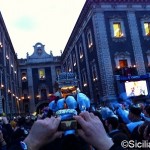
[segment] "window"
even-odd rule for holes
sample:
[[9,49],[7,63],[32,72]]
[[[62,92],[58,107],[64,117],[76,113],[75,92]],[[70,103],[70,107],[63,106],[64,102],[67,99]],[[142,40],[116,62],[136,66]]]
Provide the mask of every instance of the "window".
[[93,41],[91,31],[88,31],[87,34],[88,46],[90,49],[93,45]]
[[45,70],[43,69],[39,69],[39,79],[43,80],[44,78],[45,80]]
[[26,81],[27,79],[27,77],[26,72],[23,72],[22,75],[22,81]]
[[114,37],[119,38],[123,36],[122,28],[121,27],[121,23],[119,22],[114,22],[113,25]]
[[76,66],[76,57],[74,53],[73,56],[73,66]]
[[83,57],[83,48],[81,43],[79,46],[79,54],[81,60]]
[[68,65],[68,71],[71,72],[72,70],[72,66],[70,62]]
[[125,37],[125,31],[123,21],[120,19],[113,19],[110,21],[111,27],[111,34],[113,38],[121,38]]
[[94,62],[92,65],[92,73],[93,81],[94,81],[98,80],[97,69],[96,68],[96,64]]
[[127,60],[126,59],[124,60],[119,60],[119,64],[120,68],[123,68],[128,67]]
[[82,76],[83,86],[86,87],[87,85],[87,81],[85,69],[83,70],[82,71]]
[[46,89],[41,89],[41,100],[47,100],[47,93]]
[[150,22],[145,22],[144,25],[145,36],[150,36]]
[[72,70],[72,64],[70,59],[68,59],[66,66],[67,72],[71,72]]
[[116,68],[120,68],[129,67],[133,66],[131,64],[130,52],[129,54],[126,50],[125,52],[116,52],[115,54],[115,58]]

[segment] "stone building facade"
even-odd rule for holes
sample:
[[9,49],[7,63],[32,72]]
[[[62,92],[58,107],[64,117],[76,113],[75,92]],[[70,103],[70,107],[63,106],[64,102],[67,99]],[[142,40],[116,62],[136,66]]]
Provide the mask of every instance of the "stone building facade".
[[[150,1],[146,0],[87,0],[83,8],[75,25],[68,41],[65,48],[61,58],[63,67],[63,70],[72,72],[76,73],[79,79],[80,90],[87,94],[91,99],[96,101],[100,99],[107,100],[114,100],[118,98],[122,93],[126,93],[128,97],[130,92],[134,91],[135,96],[139,98],[140,96],[145,99],[149,99],[150,85],[149,81],[150,47]],[[143,90],[144,93],[140,92]],[[128,86],[128,82],[130,83]]]
[[9,35],[5,24],[1,14],[0,12],[0,114],[4,112],[9,115],[18,113],[20,108],[19,107],[19,92],[18,75],[18,62],[17,57]]
[[52,52],[49,54],[46,53],[44,45],[41,43],[37,43],[32,47],[34,47],[34,51],[32,55],[30,57],[28,53],[27,54],[26,59],[19,59],[19,66],[18,71],[20,76],[19,77],[19,87],[20,91],[19,91],[21,96],[20,107],[22,113],[28,113],[36,111],[39,112],[43,107],[48,105],[50,99],[51,93],[52,95],[55,91],[56,93],[55,84],[57,74],[59,74],[61,70],[60,60],[60,56],[53,56]]

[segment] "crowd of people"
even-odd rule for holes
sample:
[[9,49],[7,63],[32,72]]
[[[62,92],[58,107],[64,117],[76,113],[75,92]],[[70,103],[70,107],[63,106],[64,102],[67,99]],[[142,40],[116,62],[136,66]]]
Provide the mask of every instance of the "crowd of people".
[[[109,150],[136,149],[150,149],[150,104],[143,102],[139,103],[123,99],[122,102],[118,102],[118,101],[106,103],[102,102],[99,106],[94,106],[90,104],[90,99],[84,94],[80,92],[76,96],[68,95],[67,97],[63,98],[57,96],[54,100],[50,102],[48,106],[44,108],[42,113],[36,115],[16,116],[12,119],[7,118],[7,116],[2,116],[0,119],[0,149],[3,150]],[[59,130],[61,124],[65,119],[65,127],[70,127],[63,130]]]

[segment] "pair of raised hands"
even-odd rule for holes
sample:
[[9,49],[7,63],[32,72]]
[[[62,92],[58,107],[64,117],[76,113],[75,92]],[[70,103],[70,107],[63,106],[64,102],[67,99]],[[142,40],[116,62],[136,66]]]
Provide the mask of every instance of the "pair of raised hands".
[[[92,113],[90,113],[86,111],[87,112],[83,112],[79,115],[74,117],[80,125],[82,129],[78,129],[78,135],[82,137],[87,143],[93,146],[99,150],[101,149],[105,150],[109,150],[109,149],[113,144],[112,140],[108,137],[106,132],[104,128],[102,123],[99,118]],[[33,150],[37,150],[44,145],[52,141],[57,138],[60,138],[62,135],[64,133],[57,130],[61,120],[61,118],[58,118],[52,117],[50,118],[46,118],[43,120],[37,120],[33,125],[28,136],[27,137],[24,141],[28,146],[29,148]]]

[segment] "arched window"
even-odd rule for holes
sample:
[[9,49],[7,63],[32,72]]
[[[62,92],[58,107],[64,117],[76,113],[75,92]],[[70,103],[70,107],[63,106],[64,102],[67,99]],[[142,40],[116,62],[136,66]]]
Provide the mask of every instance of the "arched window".
[[76,66],[76,57],[74,53],[73,56],[73,66]]
[[91,30],[90,29],[87,33],[88,46],[90,49],[93,45],[93,42]]
[[83,47],[81,42],[79,45],[79,56],[81,60],[83,57]]

